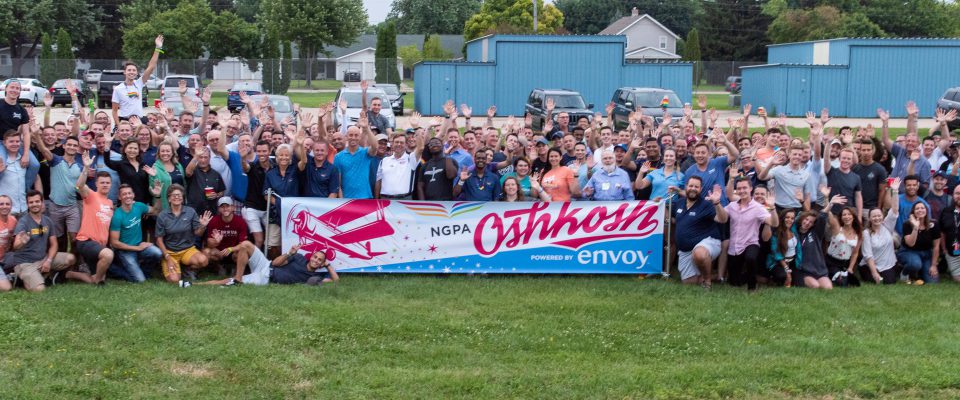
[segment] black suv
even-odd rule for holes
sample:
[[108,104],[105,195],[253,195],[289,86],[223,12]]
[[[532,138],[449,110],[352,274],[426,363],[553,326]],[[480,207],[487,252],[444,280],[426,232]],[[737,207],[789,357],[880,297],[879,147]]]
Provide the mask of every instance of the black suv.
[[547,112],[546,111],[546,100],[549,98],[554,100],[554,109],[552,115],[555,123],[558,115],[562,112],[568,113],[570,117],[570,125],[574,126],[580,118],[585,117],[592,122],[593,116],[593,104],[586,104],[579,92],[567,89],[533,89],[528,97],[528,100],[525,106],[525,112],[532,116],[532,126],[534,130],[542,130]]
[[[937,102],[937,107],[946,111],[953,110],[958,110],[960,113],[960,87],[955,87],[947,90]],[[960,118],[958,118],[948,124],[948,128],[952,130],[960,128]]]
[[[665,112],[669,113],[674,121],[678,122],[683,115],[683,104],[677,95],[669,89],[653,88],[622,87],[614,92],[612,101],[615,105],[613,116],[615,129],[623,129],[629,125],[629,114],[639,109],[643,110],[644,115],[649,115],[653,117],[657,125],[659,125]],[[668,101],[665,109],[663,105],[664,97]]]
[[733,94],[739,94],[741,91],[741,86],[742,80],[741,76],[729,76],[726,81],[725,85],[724,90]]
[[[122,70],[104,70],[100,76],[100,79],[98,83],[97,98],[98,100],[97,104],[98,108],[110,108],[114,87],[124,82],[125,78]],[[147,100],[149,93],[146,85],[143,86],[142,101],[143,107],[147,107]]]

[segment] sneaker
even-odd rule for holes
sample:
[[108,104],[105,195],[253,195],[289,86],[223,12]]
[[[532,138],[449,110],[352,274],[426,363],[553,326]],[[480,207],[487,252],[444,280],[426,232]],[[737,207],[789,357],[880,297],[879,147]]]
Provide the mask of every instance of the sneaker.
[[917,279],[914,283],[915,285],[920,286],[924,285],[926,283],[921,279]]
[[232,286],[239,285],[239,281],[238,283],[234,278],[229,278],[226,283],[225,283],[221,286]]
[[181,279],[178,283],[178,286],[181,288],[186,288],[192,286],[191,282],[182,280]]
[[184,273],[185,277],[190,281],[196,281],[197,279],[197,275],[196,271],[190,270],[186,270]]

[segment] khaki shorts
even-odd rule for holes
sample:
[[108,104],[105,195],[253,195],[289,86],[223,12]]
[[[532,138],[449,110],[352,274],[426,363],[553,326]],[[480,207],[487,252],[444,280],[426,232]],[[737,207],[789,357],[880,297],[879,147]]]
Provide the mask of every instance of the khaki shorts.
[[14,271],[15,275],[23,282],[25,288],[32,290],[44,284],[45,276],[51,273],[65,270],[70,268],[72,255],[64,252],[57,252],[51,263],[51,267],[49,272],[45,274],[41,272],[42,260],[37,262],[20,264],[15,266]]
[[279,247],[281,244],[281,229],[280,225],[274,224],[269,224],[266,237],[266,241],[269,247]]
[[191,247],[184,250],[173,252],[166,251],[165,255],[173,259],[175,266],[174,270],[172,270],[166,266],[162,268],[164,276],[167,277],[172,274],[175,273],[179,275],[182,271],[181,266],[195,254],[200,253],[195,247]]
[[58,205],[48,200],[47,211],[52,223],[51,230],[51,236],[59,237],[69,233],[76,234],[80,228],[81,222],[81,210],[77,203],[66,206]]

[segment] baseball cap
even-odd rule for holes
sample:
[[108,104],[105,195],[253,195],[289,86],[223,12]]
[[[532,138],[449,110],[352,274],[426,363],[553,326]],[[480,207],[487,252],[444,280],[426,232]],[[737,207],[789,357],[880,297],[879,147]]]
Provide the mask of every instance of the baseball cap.
[[233,205],[233,202],[231,198],[227,197],[221,197],[217,202],[217,206],[228,205]]
[[389,137],[385,134],[381,134],[383,133],[375,135],[376,140],[378,141],[385,140],[389,140]]
[[938,171],[933,171],[932,178],[938,177],[942,177],[946,178],[947,176],[948,175],[944,171],[936,170]]
[[416,129],[412,128],[409,128],[405,130],[405,134],[409,135],[414,134],[416,133]]
[[842,147],[842,143],[841,141],[837,139],[833,139],[830,144],[831,146],[836,144],[837,145],[841,145]]
[[536,142],[537,145],[541,144],[545,145],[549,145],[549,141],[547,139],[543,138],[538,138]]
[[618,149],[623,151],[627,153],[628,149],[627,145],[623,144],[619,144],[615,146],[614,147],[615,150]]

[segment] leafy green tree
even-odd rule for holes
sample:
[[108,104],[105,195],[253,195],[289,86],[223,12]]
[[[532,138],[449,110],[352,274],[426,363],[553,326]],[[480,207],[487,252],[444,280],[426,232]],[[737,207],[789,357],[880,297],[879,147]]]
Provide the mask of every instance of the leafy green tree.
[[75,34],[74,40],[79,44],[85,44],[93,41],[102,34],[102,10],[87,0],[60,1],[56,0],[2,0],[0,4],[0,21],[5,21],[0,26],[0,45],[9,47],[11,62],[11,75],[20,77],[24,61],[35,57],[40,49],[41,37],[44,32],[54,32],[60,27]]
[[271,94],[278,94],[280,90],[281,86],[280,66],[281,60],[280,42],[276,33],[268,31],[263,34],[262,51],[262,84],[266,93]]
[[432,61],[443,60],[448,60],[454,57],[452,53],[444,48],[438,35],[430,35],[426,37],[423,47],[423,59]]
[[400,78],[396,67],[397,63],[396,26],[393,21],[389,21],[378,31],[377,38],[375,61],[376,69],[376,82],[400,84]]
[[[58,30],[56,43],[57,43],[56,55],[58,68],[57,69],[57,79],[61,79],[66,78],[71,79],[76,77],[76,62],[73,50],[73,46],[70,34],[62,28]],[[43,83],[50,85],[54,81],[44,81]]]
[[277,94],[286,94],[289,89],[293,73],[292,52],[292,46],[290,41],[282,41],[280,64],[281,65],[279,85],[277,88]]
[[416,45],[409,45],[398,48],[398,56],[400,59],[400,61],[405,69],[412,69],[415,64],[423,60],[423,53],[418,49]]
[[[479,12],[473,15],[465,24],[464,35],[466,40],[471,40],[488,34],[499,33],[524,34],[533,33],[533,2],[526,0],[487,0],[482,5]],[[538,26],[537,33],[544,34],[551,34],[559,32],[563,26],[564,17],[561,11],[552,5],[544,5],[543,0],[536,0],[538,9]]]
[[[770,43],[766,35],[767,29],[773,18],[765,14],[761,0],[717,0],[703,3],[704,12],[698,21],[698,29],[700,33],[702,56],[703,61],[762,61],[766,59],[766,45]],[[785,0],[772,0],[765,5],[777,7],[774,3],[778,1],[783,2],[783,10],[786,6]]]
[[767,32],[768,36],[773,43],[783,43],[827,39],[841,37],[879,37],[886,36],[885,32],[878,26],[861,13],[845,13],[832,6],[822,5],[809,10],[803,9],[790,9],[777,16],[770,25]]
[[58,76],[56,56],[53,49],[53,41],[49,34],[43,33],[41,36],[40,71],[40,81],[45,84],[50,85]]
[[480,10],[481,0],[393,0],[388,18],[395,20],[398,33],[405,34],[462,34],[465,22],[474,14]]
[[696,0],[624,0],[623,15],[630,15],[632,8],[637,7],[640,14],[648,14],[680,37],[685,37],[693,26],[701,11],[700,2]]
[[953,35],[955,27],[960,26],[960,22],[950,18],[948,6],[938,0],[913,0],[909,1],[895,0],[863,0],[862,13],[871,21],[877,24],[883,31],[892,36],[903,37],[943,37]]
[[205,0],[183,0],[174,8],[155,15],[146,22],[141,23],[131,28],[125,25],[123,39],[123,52],[130,59],[144,59],[152,53],[154,48],[153,39],[158,33],[163,33],[166,40],[164,59],[171,60],[184,60],[192,65],[193,61],[208,55],[208,58],[197,65],[194,72],[200,75],[226,57],[237,57],[243,61],[256,58],[259,54],[260,33],[256,26],[245,21],[231,11],[214,12]]
[[697,29],[693,28],[688,34],[685,43],[685,52],[683,58],[684,60],[694,62],[692,80],[694,86],[699,86],[702,74],[703,65],[701,57],[699,33]]
[[564,16],[564,28],[574,34],[597,34],[622,16],[622,12],[621,8],[623,4],[621,0],[557,0],[554,4],[561,11]]
[[[260,23],[268,29],[276,31],[281,40],[291,41],[297,44],[300,57],[312,60],[328,46],[348,47],[367,27],[367,15],[361,0],[332,0],[296,2],[287,0],[261,0]],[[310,85],[313,78],[312,63],[307,63],[306,84]]]

